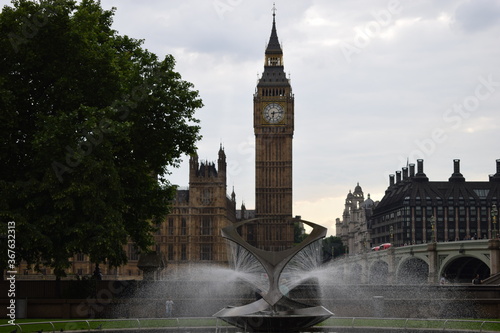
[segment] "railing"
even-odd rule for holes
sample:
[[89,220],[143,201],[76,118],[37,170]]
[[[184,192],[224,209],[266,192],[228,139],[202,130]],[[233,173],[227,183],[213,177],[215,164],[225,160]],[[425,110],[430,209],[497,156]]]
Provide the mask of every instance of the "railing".
[[[77,320],[64,321],[26,322],[11,324],[0,325],[0,332],[45,332],[79,332],[131,330],[150,330],[154,329],[169,330],[186,330],[193,331],[197,329],[207,333],[211,330],[215,332],[232,331],[232,326],[214,317],[181,317],[177,318],[144,318]],[[500,332],[500,321],[486,320],[442,319],[390,318],[358,317],[333,317],[320,324],[306,330],[310,332],[328,332],[335,329],[383,328],[389,330],[405,331],[409,330],[426,332],[443,331],[486,332]]]
[[[40,274],[18,274],[16,276],[16,280],[24,280],[41,281],[45,280],[50,281],[48,280],[56,281],[56,276],[52,274],[48,274],[44,275]],[[127,280],[138,279],[142,280],[142,275],[136,275],[114,274],[102,274],[102,280]],[[75,281],[79,278],[89,277],[93,274],[85,274],[81,275],[73,274],[69,274],[65,277],[60,278],[63,281]],[[4,273],[3,278],[4,280],[10,276]]]
[[486,320],[449,319],[432,319],[406,318],[385,318],[363,317],[332,317],[314,328],[327,328],[332,329],[345,328],[349,328],[353,329],[358,328],[383,328],[389,330],[405,331],[409,330],[414,331],[418,330],[424,332],[442,331],[444,332],[448,331],[481,332],[500,332],[500,321]]
[[[458,252],[462,249],[467,251],[476,250],[489,250],[489,241],[492,239],[478,239],[476,240],[464,240],[456,241],[436,242],[438,252],[441,251],[454,251]],[[396,254],[401,254],[407,252],[418,253],[416,252],[427,253],[427,246],[433,242],[424,242],[426,243],[403,245],[398,246],[394,245],[389,249],[394,250]],[[335,260],[340,260],[350,258],[362,257],[365,255],[372,256],[383,255],[389,253],[388,249],[386,249],[377,251],[367,250],[361,253],[347,253],[334,259]]]
[[194,318],[188,317],[180,317],[178,318],[139,318],[117,319],[99,319],[77,320],[66,320],[43,321],[17,322],[13,324],[8,324],[0,325],[0,332],[14,332],[18,333],[27,332],[42,332],[46,333],[51,332],[75,332],[112,331],[129,330],[133,329],[138,330],[146,330],[157,329],[166,330],[170,329],[174,330],[187,329],[206,329],[212,328],[216,330],[221,327],[233,327],[213,317],[198,317]]

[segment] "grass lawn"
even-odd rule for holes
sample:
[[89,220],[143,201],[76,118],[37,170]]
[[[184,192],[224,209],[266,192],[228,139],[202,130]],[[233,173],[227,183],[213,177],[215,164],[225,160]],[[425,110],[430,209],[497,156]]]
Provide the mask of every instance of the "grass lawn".
[[[187,318],[143,319],[129,319],[101,320],[97,319],[91,320],[35,319],[22,319],[16,320],[16,324],[20,324],[23,332],[50,332],[55,331],[90,330],[125,328],[166,327],[205,327],[226,326],[229,324],[215,318]],[[500,332],[500,319],[463,320],[457,319],[403,319],[381,318],[338,318],[332,317],[317,326],[354,327],[387,327],[433,329],[445,330],[450,329],[457,329],[475,331],[496,331]],[[9,323],[7,319],[1,319],[0,324],[5,326],[0,326],[0,333],[9,333],[17,328],[17,333],[20,333],[19,326],[5,325]]]

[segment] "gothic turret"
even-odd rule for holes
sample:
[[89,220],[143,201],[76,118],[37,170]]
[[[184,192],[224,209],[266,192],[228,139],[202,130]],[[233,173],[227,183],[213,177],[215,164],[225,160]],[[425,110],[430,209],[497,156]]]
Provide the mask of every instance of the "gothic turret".
[[226,156],[222,145],[221,143],[220,148],[218,154],[218,171],[225,176],[226,172],[226,167],[227,165],[226,160]]

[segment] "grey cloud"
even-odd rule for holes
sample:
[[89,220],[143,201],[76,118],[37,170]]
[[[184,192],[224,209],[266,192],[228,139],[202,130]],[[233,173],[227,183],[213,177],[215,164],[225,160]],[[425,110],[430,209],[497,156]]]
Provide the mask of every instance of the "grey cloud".
[[472,33],[487,29],[500,21],[500,2],[496,0],[493,1],[489,0],[476,0],[472,1],[469,1],[462,4],[455,10],[455,24],[462,30],[466,32]]

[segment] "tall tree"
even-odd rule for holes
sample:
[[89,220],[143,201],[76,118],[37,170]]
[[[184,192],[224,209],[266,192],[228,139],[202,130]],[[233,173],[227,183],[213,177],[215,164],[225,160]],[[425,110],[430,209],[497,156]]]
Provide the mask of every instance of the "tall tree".
[[[197,91],[174,70],[175,59],[168,55],[162,60],[141,47],[142,41],[120,35],[111,28],[114,10],[104,10],[99,1],[43,0],[38,1],[14,0],[11,6],[5,6],[0,14],[0,215],[5,230],[8,221],[15,221],[15,260],[53,267],[57,276],[63,276],[72,255],[76,253],[88,254],[93,262],[106,262],[113,266],[124,264],[127,259],[123,247],[130,237],[144,251],[152,244],[152,232],[169,210],[169,203],[176,190],[167,180],[170,169],[178,166],[181,155],[193,153],[200,138],[198,121],[193,114],[203,105]],[[7,255],[2,254],[0,260],[5,261]]]

